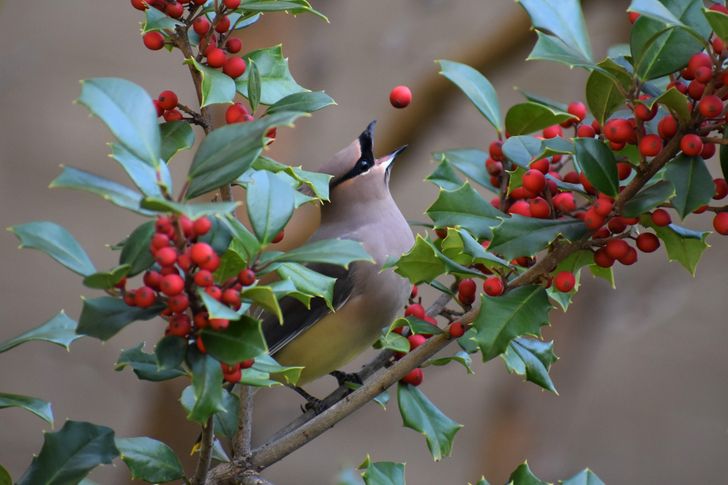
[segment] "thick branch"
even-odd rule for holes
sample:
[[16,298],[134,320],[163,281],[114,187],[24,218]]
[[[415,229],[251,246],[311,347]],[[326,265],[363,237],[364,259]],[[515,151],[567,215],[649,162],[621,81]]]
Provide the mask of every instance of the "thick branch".
[[253,416],[253,400],[254,390],[249,386],[242,386],[240,390],[240,401],[237,433],[235,434],[233,442],[233,458],[238,461],[247,461],[250,455],[251,451]]

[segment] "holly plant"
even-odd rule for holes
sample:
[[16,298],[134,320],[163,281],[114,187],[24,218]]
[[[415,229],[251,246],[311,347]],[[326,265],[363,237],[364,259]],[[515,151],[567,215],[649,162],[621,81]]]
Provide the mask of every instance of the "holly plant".
[[[524,92],[524,100],[502,113],[493,86],[479,71],[458,62],[438,59],[439,72],[459,88],[497,133],[488,147],[451,149],[433,154],[438,165],[428,178],[440,191],[426,212],[432,222],[421,230],[412,249],[386,265],[414,284],[402,317],[383,330],[375,346],[382,351],[358,373],[362,384],[345,383],[257,447],[251,446],[253,393],[274,386],[296,384],[303,368],[281,366],[269,353],[261,328],[261,312],[283,319],[279,300],[289,296],[307,305],[319,298],[331,305],[335,279],[310,269],[310,262],[342,266],[372,259],[358,242],[337,239],[317,241],[284,252],[277,246],[294,211],[302,205],[328,203],[330,176],[272,160],[265,151],[278,137],[277,129],[335,103],[324,91],[310,91],[294,81],[280,45],[242,53],[244,31],[270,13],[310,14],[326,19],[306,0],[130,0],[143,17],[140,39],[146,48],[181,55],[196,89],[197,100],[185,100],[166,89],[155,99],[133,82],[115,77],[83,80],[78,102],[112,132],[111,157],[130,178],[127,186],[66,165],[50,186],[89,192],[147,219],[112,247],[120,261],[114,268],[97,268],[73,236],[54,222],[38,221],[9,227],[23,247],[40,250],[81,277],[89,292],[76,321],[62,311],[40,326],[0,344],[0,353],[37,339],[68,347],[78,338],[110,339],[133,322],[154,320],[161,338],[150,347],[141,344],[120,353],[115,365],[146,381],[184,380],[187,384],[179,399],[189,421],[200,424],[200,435],[190,437],[190,449],[197,459],[195,470],[185,470],[170,446],[149,437],[119,437],[107,426],[69,420],[58,430],[45,434],[43,446],[17,484],[93,483],[84,477],[94,468],[121,458],[133,478],[153,483],[269,483],[259,474],[374,399],[385,405],[394,385],[404,426],[422,434],[434,460],[450,456],[460,424],[443,414],[419,388],[427,366],[462,365],[470,373],[473,353],[486,362],[500,357],[507,370],[554,394],[557,390],[548,370],[556,360],[552,344],[539,336],[554,307],[566,311],[579,288],[582,270],[615,285],[614,265],[635,265],[641,252],[653,252],[664,246],[668,260],[678,262],[694,275],[710,234],[685,228],[684,221],[695,214],[711,214],[716,233],[728,235],[728,207],[717,202],[728,196],[728,183],[710,172],[728,174],[725,102],[728,97],[728,8],[721,3],[704,4],[701,0],[634,0],[627,10],[632,26],[628,44],[613,46],[603,60],[594,58],[578,0],[519,0],[531,19],[538,39],[528,59],[552,61],[589,72],[583,99],[562,103]],[[348,470],[339,478],[341,484],[405,484],[405,464],[367,458],[357,470]],[[37,398],[0,392],[0,407],[21,407],[54,425],[50,403]],[[174,184],[168,168],[176,154],[197,145],[186,179]],[[509,477],[512,484],[542,484],[525,462]],[[397,85],[389,98],[395,107],[404,108],[413,100],[409,87]],[[587,468],[561,484],[603,483]],[[441,295],[424,307],[416,285],[430,285]],[[210,107],[224,108],[225,125],[213,126]],[[250,224],[241,223],[235,211],[243,202]],[[245,201],[232,198],[232,185],[244,188]],[[12,481],[0,466],[0,484]]]

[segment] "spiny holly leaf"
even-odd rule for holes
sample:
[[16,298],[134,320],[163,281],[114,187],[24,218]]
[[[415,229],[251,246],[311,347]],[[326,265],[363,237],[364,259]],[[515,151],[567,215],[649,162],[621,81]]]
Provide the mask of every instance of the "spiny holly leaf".
[[201,83],[202,94],[201,107],[205,107],[214,104],[228,104],[233,101],[235,94],[235,81],[226,74],[216,69],[200,64],[193,58],[189,58],[184,62],[193,66],[202,76],[202,85]]
[[332,309],[333,290],[336,279],[321,274],[297,263],[281,263],[276,270],[276,272],[282,280],[290,280],[298,291],[306,295],[323,298],[328,307]]
[[155,352],[158,368],[164,370],[178,369],[182,364],[186,355],[187,341],[185,338],[171,335],[169,335],[162,338],[155,346]]
[[128,264],[124,264],[105,272],[98,272],[84,278],[83,283],[86,287],[97,289],[111,289],[121,281],[129,272],[132,266]]
[[323,91],[316,91],[312,92],[302,92],[291,94],[282,98],[268,108],[266,113],[269,115],[278,112],[285,111],[289,111],[311,113],[319,110],[331,105],[336,105],[337,103]]
[[296,384],[300,378],[301,373],[304,367],[300,366],[283,366],[277,362],[274,358],[267,354],[263,353],[256,357],[252,368],[258,371],[278,376],[284,380],[287,384],[296,385]]
[[624,103],[625,99],[623,92],[628,92],[630,88],[632,80],[630,75],[624,68],[617,64],[612,59],[607,58],[598,64],[600,69],[592,72],[587,80],[586,89],[586,100],[590,111],[602,126],[608,118]]
[[[498,190],[491,184],[489,175],[484,169],[484,165],[485,161],[488,157],[488,153],[478,149],[472,148],[462,148],[449,150],[442,152],[436,152],[432,155],[435,160],[446,161],[466,176],[472,181],[482,186],[491,190]],[[463,182],[458,182],[456,186],[452,187],[441,187],[449,190],[453,190],[462,186]]]
[[124,243],[120,256],[120,265],[130,265],[131,267],[128,272],[128,276],[131,277],[140,273],[151,267],[154,262],[153,256],[149,250],[151,239],[155,232],[155,221],[149,221],[136,228]]
[[540,327],[548,323],[548,314],[551,308],[545,288],[533,285],[515,288],[500,296],[494,298],[482,294],[481,301],[481,308],[477,317],[474,322],[474,327],[478,330],[475,338],[481,350],[483,361],[489,360],[505,352],[509,344],[514,338],[525,335],[537,336],[540,331]]
[[509,485],[552,485],[547,482],[541,480],[533,474],[529,467],[527,462],[525,462],[515,469],[509,478]]
[[619,188],[616,160],[612,151],[608,148],[606,144],[600,140],[592,138],[575,138],[576,150],[576,163],[580,166],[587,178],[599,191],[612,196],[617,195]]
[[356,241],[345,239],[327,239],[307,243],[302,246],[293,249],[287,252],[280,252],[266,259],[265,255],[270,253],[264,253],[259,261],[262,263],[286,262],[307,263],[326,263],[341,266],[347,269],[351,263],[355,261],[365,261],[374,262],[361,243]]
[[[188,149],[194,145],[195,139],[195,135],[191,126],[187,121],[177,121],[167,122],[160,125],[161,139],[161,158],[167,162],[180,151]],[[147,9],[151,11],[156,9]]]
[[11,226],[7,229],[20,240],[20,248],[27,248],[40,250],[70,270],[85,277],[96,272],[94,265],[78,242],[66,229],[59,225],[48,221],[38,221],[29,223]]
[[443,273],[455,274],[461,276],[466,276],[481,277],[482,273],[468,268],[460,264],[448,257],[435,247],[433,243],[418,234],[415,243],[410,251],[401,256],[399,260],[396,261],[391,265],[396,267],[395,271],[408,279],[415,284],[423,282],[430,282]]
[[564,64],[570,67],[582,67],[590,70],[594,69],[594,62],[589,58],[587,58],[575,48],[567,44],[562,40],[555,36],[546,34],[537,30],[537,42],[527,58],[526,61],[537,60],[544,60],[556,62]]
[[425,180],[433,183],[440,188],[446,190],[455,190],[462,186],[463,182],[459,177],[452,166],[452,165],[447,159],[443,157],[435,169]]
[[156,212],[167,213],[182,214],[193,220],[206,215],[221,215],[230,213],[242,204],[238,201],[188,203],[180,203],[161,198],[148,197],[142,200],[142,207]]
[[643,226],[650,227],[654,230],[659,238],[664,242],[669,261],[677,261],[690,272],[693,277],[695,276],[697,265],[705,249],[710,246],[705,242],[709,232],[701,232],[695,231],[673,224],[664,227],[660,227],[653,224],[650,217],[646,215],[641,217],[640,221]]
[[122,351],[115,365],[115,371],[122,371],[126,366],[130,366],[139,379],[156,382],[175,378],[186,374],[179,368],[167,369],[163,369],[159,366],[157,357],[153,354],[149,354],[142,351],[144,343],[140,343],[135,347]]
[[271,314],[275,315],[280,324],[283,324],[283,315],[276,294],[270,286],[255,286],[253,287],[245,288],[242,293],[241,296],[244,301],[250,301]]
[[285,227],[293,213],[295,206],[295,191],[291,186],[285,183],[273,173],[264,170],[255,172],[250,178],[250,182],[247,184],[246,205],[249,217],[254,231],[261,243],[266,244],[273,240],[278,233]]
[[[273,105],[284,98],[292,94],[309,91],[296,83],[290,72],[287,58],[283,57],[281,44],[272,47],[256,50],[245,55],[244,58],[249,64],[252,60],[257,66],[260,77],[260,103],[267,105]],[[235,81],[238,92],[247,98],[249,94],[249,84],[250,70],[247,71]]]
[[134,190],[118,183],[91,173],[71,167],[63,167],[62,173],[53,180],[49,186],[51,188],[64,188],[88,192],[92,193],[118,206],[143,215],[150,215],[151,213],[140,208],[140,203],[142,199],[142,195]]
[[275,173],[284,172],[288,175],[307,187],[312,192],[315,197],[325,201],[329,201],[329,186],[332,176],[328,174],[304,170],[299,166],[291,166],[277,162],[264,156],[260,156],[255,161],[251,167],[257,170],[267,170]]
[[43,324],[18,336],[0,343],[0,353],[4,352],[24,343],[32,341],[44,341],[59,345],[69,350],[70,344],[81,336],[76,333],[76,322],[67,316],[64,311],[60,312]]
[[508,346],[507,350],[501,355],[509,372],[517,374],[547,390],[552,392],[558,394],[548,373],[550,366],[557,360],[557,356],[553,352],[553,342],[545,342],[534,339],[520,337],[513,340]]
[[142,160],[122,145],[118,143],[111,143],[111,158],[117,161],[140,191],[148,196],[159,197],[163,197],[161,187],[165,187],[168,192],[172,192],[172,181],[169,169],[165,163],[161,163],[155,167]]
[[507,111],[505,122],[507,131],[511,136],[527,134],[537,131],[549,126],[561,123],[570,119],[575,119],[574,116],[566,112],[560,111],[539,103],[533,102],[527,102],[514,105]]
[[512,214],[511,218],[506,218],[501,225],[494,229],[491,244],[488,249],[494,253],[501,254],[507,259],[511,259],[522,256],[531,256],[546,247],[560,235],[571,241],[575,241],[587,234],[587,228],[582,221],[575,219],[553,220],[530,218]]
[[728,38],[728,16],[722,12],[711,10],[707,8],[702,9],[704,15],[709,23],[716,36],[722,39]]
[[659,21],[667,25],[680,26],[685,26],[667,7],[657,0],[633,0],[627,10],[629,12],[635,12],[639,14]]
[[657,97],[653,98],[646,103],[645,104],[651,109],[656,104],[661,104],[667,107],[676,114],[679,121],[688,124],[691,114],[691,106],[687,97],[675,88],[672,87]]
[[501,113],[496,91],[488,79],[475,69],[467,65],[460,63],[447,60],[437,60],[436,62],[440,64],[440,74],[447,78],[459,87],[481,113],[491,124],[495,128],[497,132],[502,132],[501,117]]
[[176,20],[168,15],[163,10],[159,10],[155,8],[147,8],[145,12],[145,20],[142,24],[142,34],[151,31],[175,30],[176,26],[183,25],[180,21]]
[[40,452],[32,461],[30,466],[18,481],[18,485],[34,485],[38,484],[53,485],[62,485],[79,482],[95,467],[102,464],[110,464],[119,453],[114,442],[114,431],[107,427],[85,422],[67,421],[60,431],[44,434],[44,442]]
[[151,98],[143,88],[127,80],[118,78],[95,78],[82,81],[82,90],[78,102],[82,104],[93,114],[102,119],[120,143],[136,157],[153,167],[158,167],[160,163],[161,140],[156,111]]
[[130,470],[132,479],[140,479],[150,483],[161,483],[180,479],[184,477],[184,472],[178,458],[170,447],[159,441],[146,437],[135,437],[133,438],[115,438],[115,444],[121,454],[121,458]]
[[593,472],[587,468],[578,473],[572,477],[566,480],[560,481],[560,485],[605,485],[603,481]]
[[262,333],[260,321],[243,315],[239,320],[230,322],[227,329],[218,331],[207,328],[202,331],[201,336],[207,353],[221,362],[232,364],[253,358],[267,351],[267,346]]
[[656,207],[660,204],[671,199],[675,194],[675,189],[671,182],[666,180],[662,180],[655,183],[642,189],[633,197],[624,204],[624,208],[622,214],[628,217],[636,217]]
[[194,403],[189,412],[187,418],[192,421],[200,423],[204,423],[210,416],[219,411],[226,410],[222,404],[223,396],[222,380],[223,376],[221,367],[219,362],[209,355],[196,355],[192,360],[191,366],[192,370],[192,386],[194,399]]
[[492,228],[500,223],[499,217],[506,216],[490,204],[466,182],[462,187],[453,191],[441,190],[436,200],[425,213],[434,221],[436,227],[464,227],[476,237],[488,238],[492,237]]
[[358,468],[362,471],[361,475],[366,485],[405,485],[405,463],[383,462],[372,462],[368,454],[365,460]]
[[581,7],[578,0],[518,0],[530,16],[534,29],[553,35],[572,48],[583,58],[592,61],[591,47]]
[[690,157],[682,154],[669,162],[666,169],[665,177],[674,186],[676,194],[672,201],[672,205],[683,219],[694,210],[710,201],[715,192],[715,188],[712,177],[703,159],[699,157]]
[[100,339],[105,341],[112,337],[126,326],[137,320],[148,320],[159,315],[164,307],[160,302],[148,308],[130,307],[121,299],[109,296],[99,297],[99,298],[83,300],[83,306],[76,331],[80,335],[84,335]]
[[458,351],[455,355],[448,357],[444,357],[432,359],[425,362],[421,367],[425,367],[431,365],[439,366],[443,366],[448,364],[452,362],[456,362],[463,366],[466,370],[468,374],[474,374],[472,367],[472,359],[468,353],[464,351]]
[[435,461],[439,461],[445,456],[450,456],[452,449],[452,445],[455,435],[462,426],[445,415],[415,386],[398,383],[398,399],[400,412],[405,426],[421,433],[425,436],[430,451]]
[[24,409],[34,414],[42,419],[52,426],[54,423],[52,408],[50,403],[37,398],[21,395],[5,393],[0,393],[0,409],[12,407],[16,407]]

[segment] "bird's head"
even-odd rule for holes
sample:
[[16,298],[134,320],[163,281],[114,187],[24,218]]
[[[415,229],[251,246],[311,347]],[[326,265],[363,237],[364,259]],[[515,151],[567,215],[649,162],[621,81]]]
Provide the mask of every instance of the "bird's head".
[[361,201],[383,198],[389,195],[389,181],[391,168],[395,159],[407,146],[404,146],[381,158],[375,158],[373,151],[373,134],[376,121],[372,121],[362,133],[347,147],[335,154],[333,158],[321,166],[319,171],[332,175],[330,183],[330,195],[333,203],[337,199]]

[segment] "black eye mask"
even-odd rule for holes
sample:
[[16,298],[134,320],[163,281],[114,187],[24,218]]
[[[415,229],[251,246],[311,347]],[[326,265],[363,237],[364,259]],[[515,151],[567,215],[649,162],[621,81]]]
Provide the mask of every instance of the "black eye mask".
[[361,156],[353,167],[347,173],[331,182],[330,187],[332,189],[344,182],[366,172],[375,165],[372,143],[372,133],[375,122],[372,122],[364,132],[359,137],[359,142],[361,150]]

